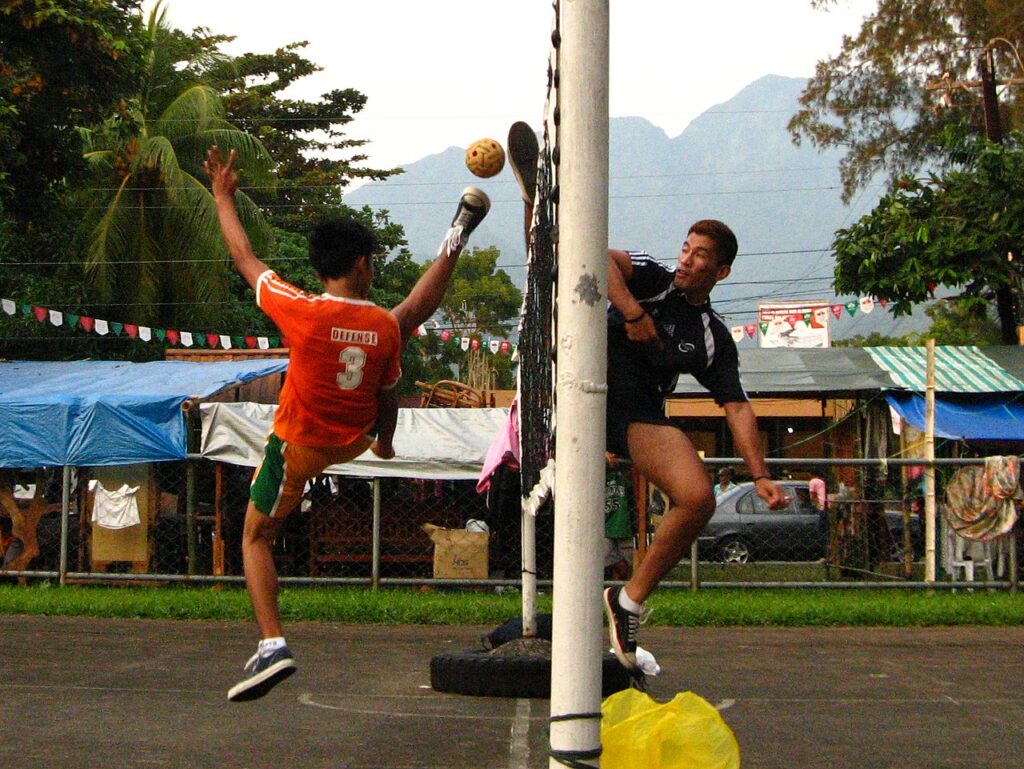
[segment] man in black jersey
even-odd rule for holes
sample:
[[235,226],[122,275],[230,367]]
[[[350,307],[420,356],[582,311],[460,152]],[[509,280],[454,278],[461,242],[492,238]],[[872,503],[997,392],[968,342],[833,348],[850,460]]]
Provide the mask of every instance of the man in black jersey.
[[770,479],[761,451],[756,419],[739,379],[737,347],[723,321],[712,311],[709,296],[717,282],[727,277],[738,249],[735,235],[724,223],[714,220],[700,220],[690,228],[673,272],[643,253],[609,250],[608,383],[607,451],[632,458],[637,469],[668,496],[670,503],[645,558],[625,586],[605,589],[604,598],[613,649],[623,666],[636,669],[636,635],[643,603],[666,573],[678,563],[716,510],[709,476],[688,437],[664,415],[664,396],[673,391],[678,374],[692,374],[722,406],[737,449],[752,474],[758,495],[773,509],[789,503],[781,489]]

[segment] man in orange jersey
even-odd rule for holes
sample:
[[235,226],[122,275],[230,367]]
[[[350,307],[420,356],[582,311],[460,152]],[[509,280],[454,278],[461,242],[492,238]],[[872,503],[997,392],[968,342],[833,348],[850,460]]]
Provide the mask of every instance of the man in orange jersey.
[[389,313],[368,300],[378,243],[372,230],[356,220],[339,218],[318,222],[309,236],[309,259],[326,290],[320,295],[309,294],[281,279],[254,254],[233,202],[239,179],[233,169],[235,151],[224,161],[217,146],[209,150],[205,168],[210,178],[222,232],[237,271],[255,291],[258,305],[288,338],[291,351],[287,375],[261,464],[254,473],[243,531],[242,548],[246,582],[261,638],[256,654],[245,664],[245,678],[227,693],[231,701],[258,699],[297,669],[284,638],[278,607],[278,581],[270,547],[284,519],[300,501],[306,482],[331,465],[350,461],[369,449],[384,460],[395,456],[392,441],[397,421],[398,403],[396,391],[403,345],[417,327],[431,316],[439,305],[466,239],[488,212],[490,204],[484,192],[472,187],[465,190],[439,255],[405,299]]

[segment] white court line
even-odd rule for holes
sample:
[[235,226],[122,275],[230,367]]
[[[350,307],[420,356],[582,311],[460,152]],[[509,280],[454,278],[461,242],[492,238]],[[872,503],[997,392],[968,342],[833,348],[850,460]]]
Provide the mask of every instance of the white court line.
[[[333,705],[316,701],[311,692],[305,692],[297,698],[300,704],[323,709],[355,714],[394,717],[438,719],[436,718],[469,720],[498,721],[508,722],[510,716],[472,715],[433,711],[427,712],[411,712],[358,708],[342,705]],[[541,717],[530,717],[531,720],[541,720]]]
[[530,754],[528,737],[529,733],[531,710],[531,699],[521,698],[517,700],[515,717],[511,729],[509,756],[509,769],[528,769]]
[[159,694],[209,694],[209,688],[196,689],[148,688],[144,687],[83,685],[53,684],[0,684],[0,691],[9,689],[32,690],[44,690],[98,692],[139,692]]

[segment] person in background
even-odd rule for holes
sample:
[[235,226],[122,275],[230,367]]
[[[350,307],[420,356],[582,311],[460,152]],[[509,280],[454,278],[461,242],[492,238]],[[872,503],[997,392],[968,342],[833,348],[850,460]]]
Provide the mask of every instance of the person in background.
[[737,484],[732,480],[733,472],[732,468],[726,467],[722,467],[718,472],[718,481],[714,487],[714,495],[716,499],[730,489],[736,488]]
[[607,468],[606,472],[605,515],[605,556],[604,560],[605,578],[611,580],[627,580],[631,574],[635,548],[632,510],[633,490],[628,468],[620,468],[617,456],[606,451]]
[[808,487],[811,496],[811,500],[816,510],[824,510],[827,506],[827,494],[826,485],[821,472],[816,469],[811,471],[811,477]]

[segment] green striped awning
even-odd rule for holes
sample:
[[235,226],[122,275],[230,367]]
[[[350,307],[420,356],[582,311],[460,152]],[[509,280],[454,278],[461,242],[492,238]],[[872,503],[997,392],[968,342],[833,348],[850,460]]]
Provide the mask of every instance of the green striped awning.
[[[1024,383],[983,353],[977,346],[936,346],[935,351],[936,391],[952,393],[989,393],[1013,391],[1024,391]],[[878,366],[885,370],[899,386],[922,393],[926,387],[926,349],[922,347],[866,347],[868,351]]]

